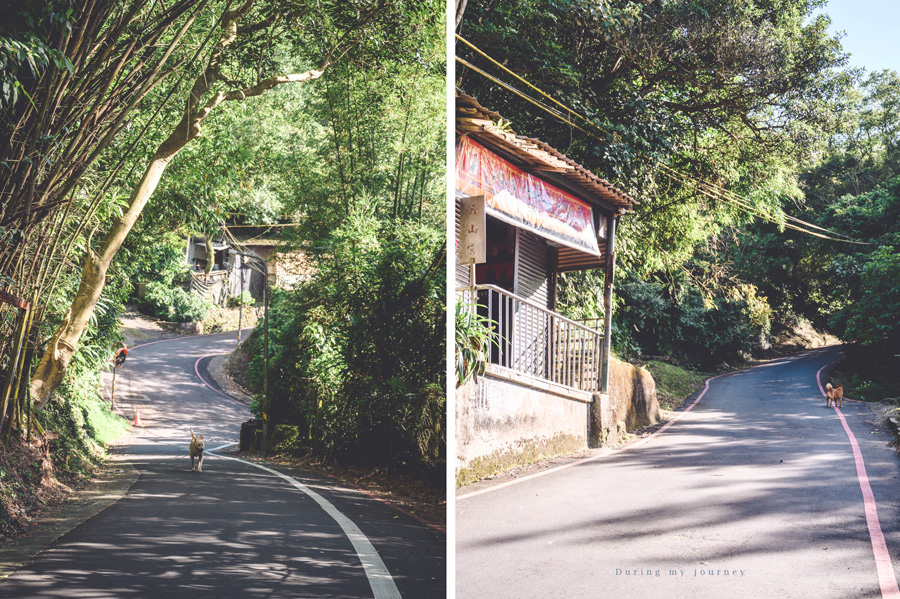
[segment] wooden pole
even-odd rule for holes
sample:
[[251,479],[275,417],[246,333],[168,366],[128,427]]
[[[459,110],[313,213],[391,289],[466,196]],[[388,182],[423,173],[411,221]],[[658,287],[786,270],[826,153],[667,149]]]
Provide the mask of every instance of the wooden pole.
[[112,383],[111,392],[111,408],[115,410],[115,391],[116,373],[118,369],[114,364]]
[[23,379],[26,379],[26,386],[28,386],[28,376],[30,369],[31,352],[28,346],[28,335],[30,330],[31,324],[32,311],[29,306],[25,311],[23,315],[23,329],[21,343],[21,355],[17,369],[17,376],[13,398],[15,411],[18,416],[15,421],[16,426],[21,432],[22,422],[22,401],[20,395]]
[[0,413],[0,431],[2,431],[7,419],[6,416],[10,397],[15,380],[18,373],[17,370],[20,360],[23,356],[23,348],[29,309],[21,309],[17,335],[17,340],[15,344],[14,356],[9,365],[9,370],[3,388],[2,413]]
[[237,344],[236,348],[239,348],[241,341],[242,315],[244,306],[243,302],[244,282],[244,262],[242,257],[238,256],[236,259],[240,262],[240,280],[239,303],[239,325],[237,333]]
[[599,383],[600,393],[608,393],[609,385],[609,378],[611,346],[612,310],[613,282],[615,259],[615,235],[617,220],[616,214],[607,219],[607,239],[606,264],[604,290],[604,332],[602,354],[601,374]]
[[269,388],[269,275],[267,262],[261,260],[264,270],[265,275],[264,296],[264,343],[265,347],[264,362],[264,379],[263,402],[263,450],[267,449],[267,445],[269,433],[269,428],[268,413],[270,409]]
[[33,403],[29,385],[25,384],[25,390],[27,401],[28,424],[27,429],[27,444],[30,445],[32,440],[32,431],[34,427],[34,422]]

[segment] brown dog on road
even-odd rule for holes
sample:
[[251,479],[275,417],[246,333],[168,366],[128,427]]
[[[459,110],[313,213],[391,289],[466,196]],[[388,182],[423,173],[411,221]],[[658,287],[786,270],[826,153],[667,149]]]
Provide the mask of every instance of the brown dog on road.
[[834,388],[831,383],[827,383],[826,388],[826,393],[827,407],[834,407],[836,403],[842,408],[843,388],[842,384]]
[[205,445],[202,434],[198,437],[194,435],[192,427],[190,427],[191,437],[190,447],[189,450],[191,462],[191,470],[194,471],[195,469],[194,461],[195,457],[199,458],[196,469],[198,472],[202,472],[202,467]]

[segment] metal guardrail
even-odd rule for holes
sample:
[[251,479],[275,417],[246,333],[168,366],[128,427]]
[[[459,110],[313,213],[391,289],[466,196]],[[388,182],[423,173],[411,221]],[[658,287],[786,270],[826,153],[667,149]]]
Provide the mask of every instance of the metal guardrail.
[[526,375],[585,391],[598,391],[603,335],[597,331],[549,310],[535,303],[493,285],[477,285],[475,303],[472,297],[472,288],[456,289],[460,300],[468,304],[477,303],[478,313],[492,321],[498,342],[489,349],[489,362]]

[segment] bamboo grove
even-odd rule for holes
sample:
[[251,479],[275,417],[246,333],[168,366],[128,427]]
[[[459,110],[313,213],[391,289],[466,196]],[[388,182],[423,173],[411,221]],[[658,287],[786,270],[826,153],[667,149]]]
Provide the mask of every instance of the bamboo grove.
[[[7,439],[14,430],[29,435],[34,413],[48,404],[78,352],[84,333],[104,310],[108,268],[121,280],[129,268],[112,264],[117,255],[137,224],[141,243],[157,244],[166,235],[222,235],[226,212],[241,209],[243,199],[223,200],[223,194],[249,198],[280,181],[278,205],[301,188],[307,196],[289,203],[309,236],[318,236],[317,223],[331,227],[378,194],[385,219],[423,219],[423,208],[434,213],[443,173],[443,132],[424,149],[417,148],[421,98],[398,92],[399,109],[375,110],[364,71],[388,81],[394,62],[414,80],[389,84],[399,90],[416,88],[416,80],[444,70],[443,60],[424,59],[417,44],[433,44],[442,18],[434,2],[368,0],[301,3],[278,0],[208,0],[165,3],[152,0],[73,2],[66,0],[34,0],[14,4],[5,0],[0,8],[12,17],[0,25],[0,329],[0,367],[2,374],[0,425]],[[331,140],[313,134],[310,148],[284,150],[309,156],[309,176],[282,161],[291,176],[265,171],[251,194],[250,182],[233,180],[235,171],[248,172],[272,150],[260,147],[223,167],[215,138],[228,138],[244,104],[257,104],[280,88],[316,88],[305,115],[302,94],[260,117],[286,122],[286,112],[301,109],[300,120],[320,128],[330,121]],[[383,133],[378,118],[406,119],[402,137]],[[196,166],[181,153],[187,147],[207,157]],[[159,208],[140,225],[142,210],[152,197]],[[388,155],[395,168],[372,167]],[[340,83],[344,80],[360,91],[353,98]],[[321,165],[337,165],[336,177]]]
[[99,202],[123,163],[102,179],[86,177],[90,167],[125,127],[133,124],[135,106],[188,59],[182,46],[186,32],[207,4],[184,1],[166,7],[148,0],[125,3],[111,1],[90,3],[77,10],[62,5],[48,19],[36,6],[32,14],[22,11],[15,23],[7,23],[10,36],[30,28],[32,46],[19,49],[4,37],[5,60],[3,110],[0,122],[0,168],[4,172],[0,182],[0,276],[5,301],[0,306],[0,362],[6,373],[2,391],[4,431],[22,427],[28,385],[23,382],[31,371],[46,305],[65,269],[71,268],[70,255],[98,210]]

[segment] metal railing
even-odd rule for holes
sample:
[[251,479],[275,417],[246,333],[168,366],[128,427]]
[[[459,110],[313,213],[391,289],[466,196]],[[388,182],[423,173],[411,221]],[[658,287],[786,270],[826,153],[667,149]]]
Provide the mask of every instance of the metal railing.
[[[488,361],[516,372],[581,390],[598,391],[603,334],[493,285],[477,285],[475,291],[478,313],[491,321],[497,342],[491,346]],[[473,304],[472,288],[457,289],[460,302]]]

